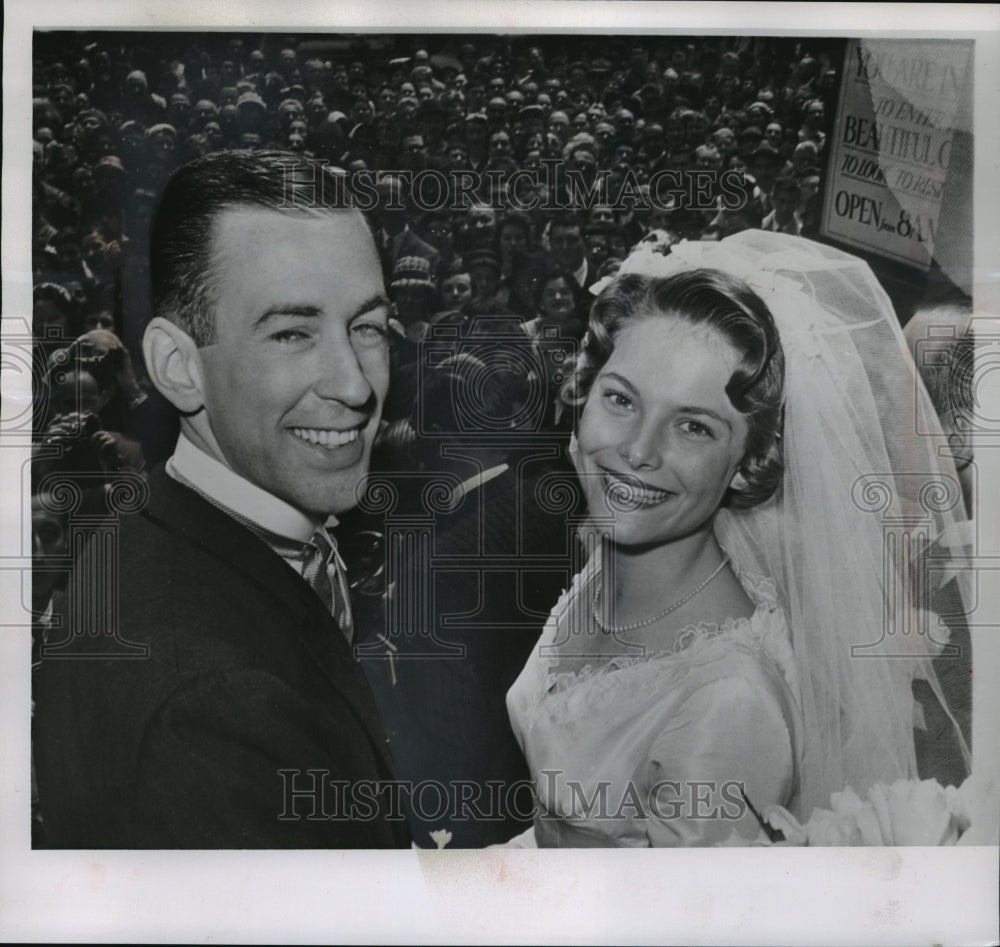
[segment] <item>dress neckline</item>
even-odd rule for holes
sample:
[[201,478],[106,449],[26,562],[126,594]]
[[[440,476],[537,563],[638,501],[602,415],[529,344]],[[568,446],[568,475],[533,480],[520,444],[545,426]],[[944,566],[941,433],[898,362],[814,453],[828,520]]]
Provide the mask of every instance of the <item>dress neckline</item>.
[[[761,634],[754,629],[766,627],[766,617],[779,610],[775,583],[771,579],[742,569],[731,561],[734,573],[755,606],[754,614],[744,617],[730,617],[721,622],[702,621],[685,625],[679,630],[671,647],[639,654],[614,654],[596,664],[587,664],[577,669],[556,671],[558,656],[542,660],[545,681],[544,694],[560,693],[577,684],[613,673],[659,662],[695,656],[704,643],[720,638],[745,639],[758,639]],[[600,551],[596,552],[576,576],[569,590],[564,592],[549,618],[542,640],[550,646],[557,635],[573,601],[585,600],[598,576],[601,565]]]

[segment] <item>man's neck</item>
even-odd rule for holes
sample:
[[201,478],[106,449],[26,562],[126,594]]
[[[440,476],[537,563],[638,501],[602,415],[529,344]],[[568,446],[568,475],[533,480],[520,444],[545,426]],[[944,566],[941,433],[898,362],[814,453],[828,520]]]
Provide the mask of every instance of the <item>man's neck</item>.
[[[268,532],[299,541],[307,541],[323,523],[323,519],[307,514],[240,475],[215,453],[200,446],[183,429],[174,453],[167,463],[166,472],[174,479],[190,486],[220,507],[237,517],[245,519]],[[336,519],[331,517],[326,523],[329,528],[336,524]]]

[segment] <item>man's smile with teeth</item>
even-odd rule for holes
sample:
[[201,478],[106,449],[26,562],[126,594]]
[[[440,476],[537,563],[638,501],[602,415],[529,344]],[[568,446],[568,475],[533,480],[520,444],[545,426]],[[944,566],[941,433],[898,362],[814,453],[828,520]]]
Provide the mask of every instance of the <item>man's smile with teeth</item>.
[[339,447],[353,442],[358,439],[360,433],[358,427],[343,431],[328,429],[295,427],[290,429],[294,435],[311,444],[329,448]]

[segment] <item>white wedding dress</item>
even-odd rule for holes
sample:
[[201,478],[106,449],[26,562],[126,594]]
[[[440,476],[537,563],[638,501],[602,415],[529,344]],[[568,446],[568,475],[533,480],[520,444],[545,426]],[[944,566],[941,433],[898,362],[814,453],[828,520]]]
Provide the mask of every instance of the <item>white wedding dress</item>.
[[710,845],[729,840],[734,830],[749,843],[761,832],[755,813],[773,804],[793,805],[801,756],[795,745],[798,723],[795,671],[788,629],[770,580],[742,574],[739,579],[756,607],[752,616],[716,624],[702,623],[684,628],[673,651],[599,658],[578,670],[559,671],[559,651],[573,650],[574,615],[588,608],[599,571],[599,555],[595,555],[554,609],[533,655],[508,693],[507,702],[513,729],[525,754],[539,798],[534,830],[517,840],[516,847],[625,847]]

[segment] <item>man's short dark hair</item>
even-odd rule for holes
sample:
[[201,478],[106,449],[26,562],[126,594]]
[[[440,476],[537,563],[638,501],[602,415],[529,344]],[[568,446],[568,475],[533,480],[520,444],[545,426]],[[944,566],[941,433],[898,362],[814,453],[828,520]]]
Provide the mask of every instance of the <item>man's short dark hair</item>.
[[153,314],[178,324],[202,348],[215,340],[212,238],[216,222],[224,210],[239,207],[253,207],[290,213],[344,209],[353,206],[351,192],[343,171],[296,154],[277,151],[230,151],[212,152],[180,168],[169,181],[157,205],[151,234],[150,253]]

